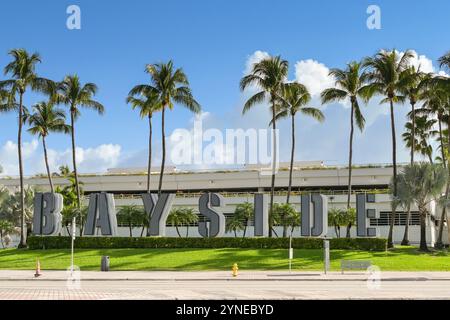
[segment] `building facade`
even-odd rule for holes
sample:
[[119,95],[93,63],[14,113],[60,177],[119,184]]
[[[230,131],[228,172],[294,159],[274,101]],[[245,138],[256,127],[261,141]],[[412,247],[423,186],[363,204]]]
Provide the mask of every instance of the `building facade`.
[[[254,192],[270,192],[271,176],[256,166],[250,166],[239,169],[229,170],[208,170],[186,171],[171,167],[166,170],[163,183],[163,191],[176,193],[174,206],[191,207],[197,211],[198,199],[203,192],[218,192],[225,198],[225,205],[222,210],[225,217],[231,217],[237,204],[253,201]],[[324,166],[322,162],[299,162],[294,166],[291,204],[300,212],[300,194],[305,192],[322,194],[328,196],[328,208],[346,208],[348,181],[348,168]],[[110,169],[106,174],[88,175],[79,175],[86,197],[93,193],[106,192],[114,194],[116,209],[124,205],[143,205],[140,195],[146,191],[147,178],[145,169],[118,169]],[[392,166],[365,166],[352,169],[352,186],[351,205],[355,208],[356,193],[374,193],[377,201],[373,205],[378,213],[378,217],[370,220],[370,227],[376,228],[378,236],[387,238],[391,216],[391,206],[388,188],[392,175]],[[436,240],[441,209],[434,201],[428,207],[430,214],[427,218],[427,241],[432,246]],[[288,166],[281,164],[276,176],[275,203],[285,203],[289,176]],[[403,237],[407,214],[404,208],[398,207],[394,223],[394,243],[400,243]],[[419,241],[419,214],[417,208],[411,207],[410,242],[416,245]],[[25,181],[26,185],[32,186],[42,191],[48,191],[48,181],[46,176],[28,177]],[[15,178],[1,178],[0,183],[13,192],[18,190],[19,181]],[[157,190],[160,169],[154,168],[151,175],[151,190]],[[65,177],[54,176],[54,184],[63,186],[69,183]],[[119,225],[119,236],[129,236],[129,228]],[[195,224],[189,227],[189,236],[200,236]],[[174,227],[168,225],[168,236],[178,236]],[[135,236],[141,236],[142,226],[136,226],[132,231]],[[329,227],[328,237],[337,237],[333,227]],[[251,221],[247,229],[247,236],[251,236],[253,226]],[[448,226],[445,227],[444,242],[448,242]],[[283,227],[275,226],[276,234],[281,235]],[[300,236],[300,230],[294,227],[293,236]],[[187,227],[179,228],[181,235],[186,235]],[[351,228],[351,236],[356,236],[356,227]],[[230,232],[225,235],[231,237],[236,235]],[[345,237],[345,229],[340,234]],[[243,236],[241,231],[236,236]]]

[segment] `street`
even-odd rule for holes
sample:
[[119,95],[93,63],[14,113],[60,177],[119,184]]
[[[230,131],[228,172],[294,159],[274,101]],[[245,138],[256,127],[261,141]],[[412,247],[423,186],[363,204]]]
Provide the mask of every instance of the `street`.
[[438,273],[439,276],[430,276],[430,273],[399,273],[383,274],[380,281],[368,281],[364,274],[341,275],[337,273],[328,276],[312,273],[292,274],[258,273],[252,276],[250,272],[237,278],[228,277],[228,273],[213,272],[209,273],[205,272],[178,273],[174,272],[137,273],[117,272],[102,273],[96,272],[87,273],[79,282],[68,282],[63,277],[63,273],[56,273],[49,279],[41,278],[35,279],[22,277],[16,275],[8,278],[0,271],[0,299],[53,300],[91,300],[114,299],[252,299],[450,299],[450,278],[447,273]]

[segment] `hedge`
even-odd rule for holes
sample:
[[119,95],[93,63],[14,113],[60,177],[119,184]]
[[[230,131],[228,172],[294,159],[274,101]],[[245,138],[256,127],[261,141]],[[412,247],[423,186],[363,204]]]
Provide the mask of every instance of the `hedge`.
[[[289,247],[289,238],[264,238],[260,237],[254,238],[187,238],[165,237],[77,237],[75,240],[75,248],[92,249],[147,248],[241,248],[264,249],[277,249]],[[358,250],[371,251],[385,251],[387,247],[387,240],[380,238],[334,238],[330,240],[330,249]],[[27,241],[29,249],[69,249],[71,245],[71,237],[49,236],[30,236]],[[319,238],[292,238],[292,244],[293,248],[300,249],[323,249],[323,239]]]

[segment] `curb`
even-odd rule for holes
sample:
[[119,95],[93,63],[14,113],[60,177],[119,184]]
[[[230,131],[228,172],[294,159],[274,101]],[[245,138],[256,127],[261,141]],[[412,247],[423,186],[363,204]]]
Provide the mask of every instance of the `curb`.
[[[266,278],[256,279],[228,278],[216,279],[218,278],[191,278],[185,279],[177,278],[179,279],[167,278],[111,278],[81,278],[80,281],[151,281],[175,281],[185,282],[192,281],[249,281],[247,282],[255,281],[282,281],[301,282],[305,281],[309,282],[322,281],[335,282],[352,281],[365,282],[369,279],[313,279],[309,278],[305,279],[270,279]],[[382,282],[417,281],[450,281],[450,278],[441,278],[443,279],[431,278],[418,277],[414,278],[394,278],[378,279]],[[5,282],[12,281],[10,282],[25,281],[66,281],[69,279],[41,278],[1,278],[0,282]]]

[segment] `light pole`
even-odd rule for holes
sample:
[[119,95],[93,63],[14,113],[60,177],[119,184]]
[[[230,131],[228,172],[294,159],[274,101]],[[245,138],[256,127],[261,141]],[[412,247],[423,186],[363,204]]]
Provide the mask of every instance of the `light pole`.
[[71,277],[73,277],[74,265],[74,242],[76,234],[76,217],[74,216],[72,220],[72,230],[71,247]]

